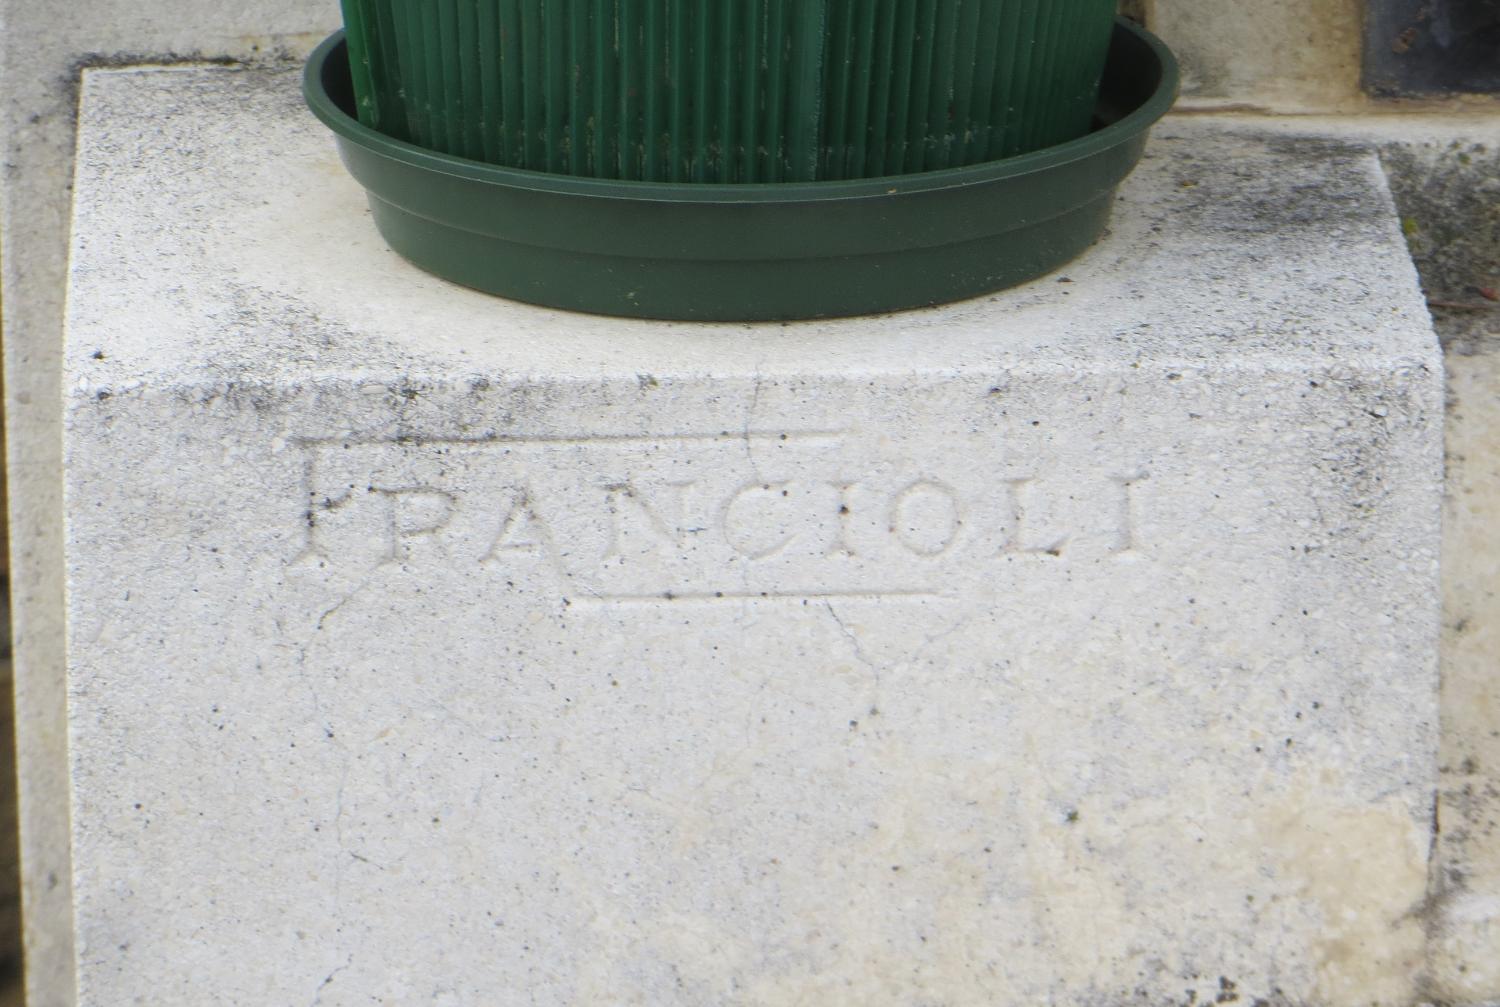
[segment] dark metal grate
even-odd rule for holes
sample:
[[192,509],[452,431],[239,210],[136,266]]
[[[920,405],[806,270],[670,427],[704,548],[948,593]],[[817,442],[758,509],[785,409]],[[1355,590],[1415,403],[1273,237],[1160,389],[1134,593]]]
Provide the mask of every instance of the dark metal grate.
[[1366,91],[1381,96],[1500,92],[1500,0],[1369,0],[1364,74]]

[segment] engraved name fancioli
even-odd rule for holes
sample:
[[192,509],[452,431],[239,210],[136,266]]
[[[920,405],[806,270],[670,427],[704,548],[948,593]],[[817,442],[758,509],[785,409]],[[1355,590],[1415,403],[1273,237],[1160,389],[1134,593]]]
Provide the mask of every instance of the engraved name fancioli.
[[302,560],[323,565],[464,565],[507,580],[545,583],[582,601],[701,600],[861,596],[898,598],[942,595],[967,574],[978,577],[998,563],[1130,556],[1139,549],[1139,486],[1149,477],[1143,470],[1059,473],[1004,465],[975,466],[968,457],[893,460],[852,435],[834,431],[761,432],[646,436],[491,437],[469,440],[301,441],[307,502]]

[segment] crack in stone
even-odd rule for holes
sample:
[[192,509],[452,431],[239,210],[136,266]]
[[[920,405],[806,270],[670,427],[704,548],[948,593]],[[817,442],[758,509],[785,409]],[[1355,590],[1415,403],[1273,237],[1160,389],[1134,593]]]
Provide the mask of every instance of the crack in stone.
[[330,972],[321,983],[315,992],[313,998],[309,1003],[309,1007],[317,1007],[322,1001],[324,992],[334,981],[337,976],[352,967],[352,952],[346,959],[344,964]]
[[856,660],[870,672],[877,700],[881,690],[882,678],[878,664],[872,661],[865,653],[856,634],[852,631],[838,614],[831,601],[825,601],[824,606],[841,633],[850,644]]

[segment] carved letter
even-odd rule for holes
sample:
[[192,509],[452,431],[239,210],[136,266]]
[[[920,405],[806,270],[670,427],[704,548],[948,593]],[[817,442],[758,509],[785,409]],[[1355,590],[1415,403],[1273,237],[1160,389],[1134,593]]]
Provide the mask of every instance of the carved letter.
[[554,540],[550,528],[533,507],[529,491],[521,490],[516,492],[492,546],[481,562],[500,562],[509,554],[525,553],[543,555],[555,566],[557,562]]
[[922,480],[908,486],[893,499],[891,510],[891,529],[901,545],[915,555],[931,558],[940,556],[949,551],[957,540],[962,521],[961,508],[955,491],[946,485],[930,480]]
[[1049,544],[1027,546],[1025,536],[1027,513],[1025,498],[1036,479],[1030,478],[1006,480],[1010,495],[1011,517],[1011,530],[1006,546],[1001,550],[1002,554],[1014,554],[1059,557],[1071,537],[1065,533],[1059,536]]
[[415,540],[436,535],[448,525],[455,513],[456,501],[452,494],[424,487],[396,489],[381,489],[376,491],[386,500],[389,535],[389,547],[388,561],[403,560]]
[[1117,555],[1132,552],[1137,549],[1137,519],[1135,486],[1149,478],[1149,473],[1139,472],[1131,475],[1113,477],[1112,481],[1120,490],[1119,504],[1118,535],[1112,551]]
[[315,559],[324,555],[322,546],[316,506],[317,477],[316,458],[317,446],[299,442],[303,452],[303,482],[305,509],[303,516],[302,525],[305,530],[305,545],[296,562]]
[[[796,536],[791,533],[784,533],[784,522],[777,519],[773,512],[787,490],[786,484],[748,486],[736,493],[725,505],[723,516],[724,534],[731,547],[741,555],[753,560],[767,559],[786,549]],[[750,510],[758,502],[760,506]],[[742,520],[736,521],[737,514]]]
[[858,555],[850,539],[854,508],[853,491],[858,483],[830,483],[838,493],[838,507],[835,537],[825,554],[829,556],[854,557]]
[[[611,544],[605,559],[622,555],[623,539],[629,536],[627,524],[644,525],[648,537],[679,550],[686,547],[689,534],[695,529],[686,528],[688,499],[695,483],[677,483],[666,486],[673,501],[672,514],[664,514],[661,509],[652,505],[637,488],[629,484],[608,486],[608,507],[612,523]],[[644,517],[644,521],[627,522],[627,514],[632,512]]]

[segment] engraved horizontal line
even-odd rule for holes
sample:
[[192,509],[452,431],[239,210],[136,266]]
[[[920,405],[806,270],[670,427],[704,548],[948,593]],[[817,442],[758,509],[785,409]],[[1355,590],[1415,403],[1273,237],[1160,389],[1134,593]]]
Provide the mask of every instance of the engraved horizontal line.
[[473,438],[434,438],[412,437],[384,438],[298,438],[294,443],[303,448],[338,447],[402,446],[483,447],[498,445],[607,445],[705,442],[731,444],[749,441],[793,442],[822,441],[840,441],[848,435],[845,431],[751,431],[745,432],[650,434],[528,435],[501,435]]
[[700,603],[818,601],[865,601],[876,602],[905,601],[945,598],[940,591],[913,589],[889,591],[813,591],[809,592],[787,591],[760,592],[660,592],[649,594],[624,594],[583,596],[570,599],[573,603],[594,606],[618,604],[657,604],[666,605],[690,603]]

